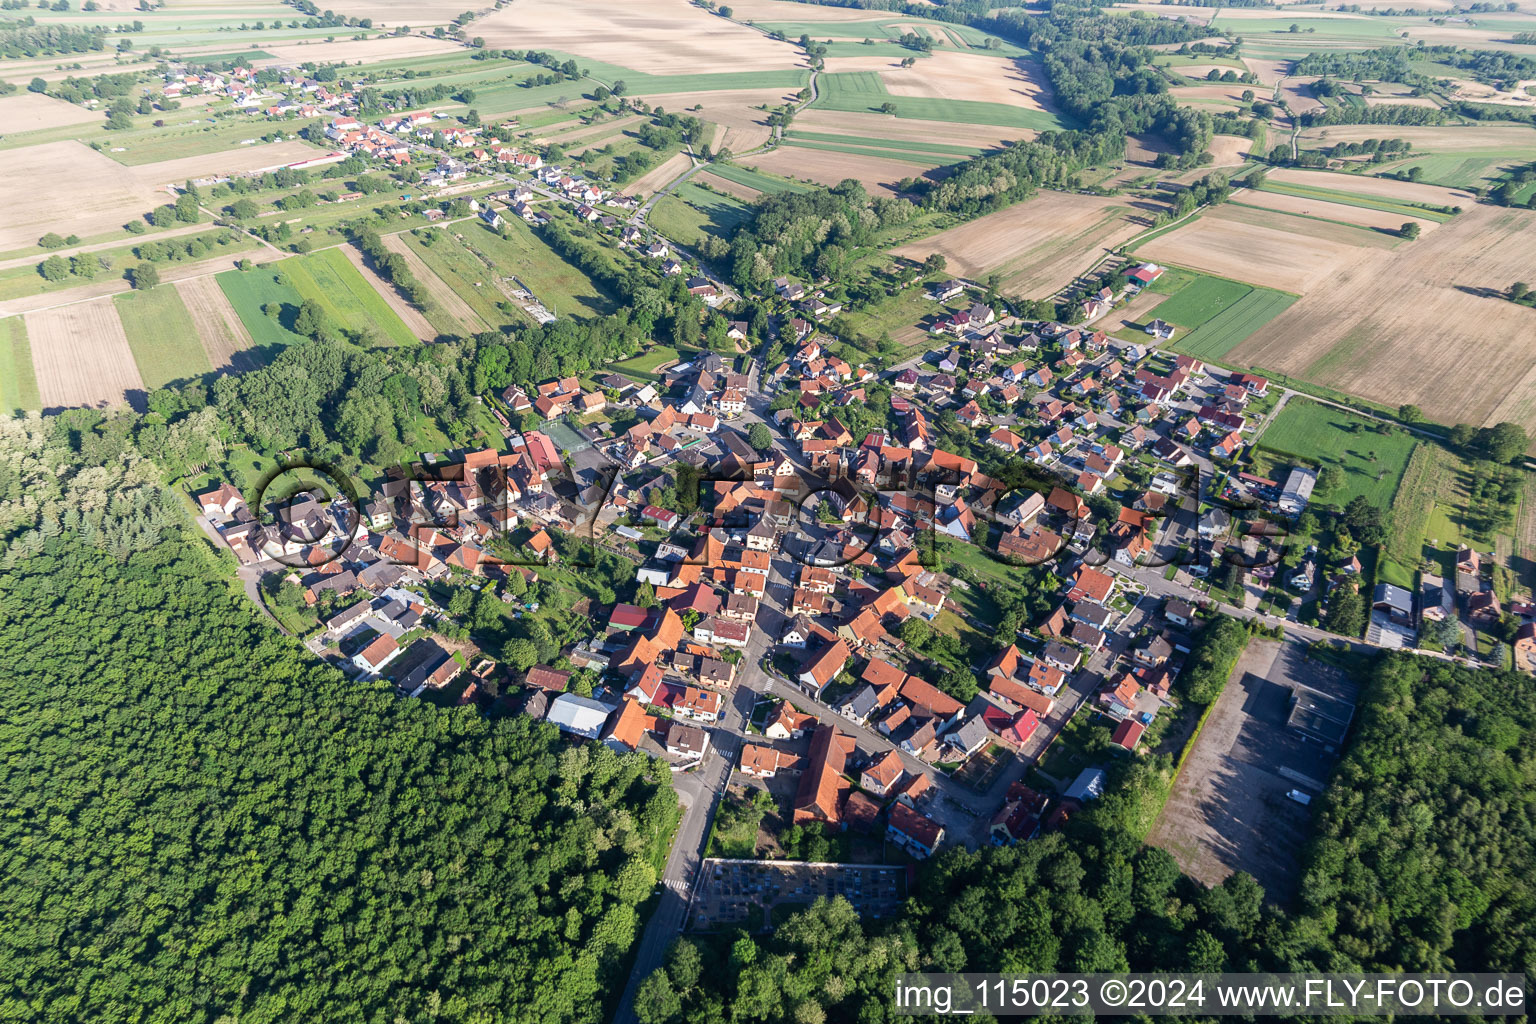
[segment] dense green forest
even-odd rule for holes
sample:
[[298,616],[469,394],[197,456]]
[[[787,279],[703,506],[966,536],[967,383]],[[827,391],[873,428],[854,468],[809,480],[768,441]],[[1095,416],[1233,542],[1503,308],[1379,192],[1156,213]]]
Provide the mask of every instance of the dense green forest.
[[679,812],[668,780],[651,777],[648,757],[562,742],[552,727],[520,716],[497,720],[396,697],[386,685],[351,682],[267,625],[229,579],[229,566],[188,535],[189,519],[176,500],[148,478],[152,465],[80,420],[4,421],[0,447],[0,544],[0,659],[8,668],[0,703],[0,967],[0,1017],[10,1020],[313,1020],[597,1021],[616,990]]
[[[1376,666],[1363,696],[1359,731],[1322,802],[1298,907],[1291,912],[1265,903],[1257,883],[1241,873],[1210,890],[1184,876],[1167,852],[1142,845],[1127,828],[1126,792],[1138,783],[1132,771],[1112,781],[1103,800],[1070,821],[1066,831],[1011,848],[946,852],[922,868],[905,917],[897,922],[860,921],[845,902],[821,902],[765,938],[737,934],[682,939],[643,987],[637,1005],[642,1022],[888,1020],[894,975],[904,971],[1288,970],[1483,971],[1536,971],[1536,683],[1523,674],[1465,669],[1428,659],[1393,654]],[[1232,640],[1224,633],[1208,642],[1224,649]]]

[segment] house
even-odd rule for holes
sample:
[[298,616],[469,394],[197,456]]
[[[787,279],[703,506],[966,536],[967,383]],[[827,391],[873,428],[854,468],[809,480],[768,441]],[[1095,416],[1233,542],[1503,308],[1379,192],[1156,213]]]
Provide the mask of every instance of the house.
[[851,787],[844,779],[847,755],[855,748],[853,739],[840,733],[831,725],[820,725],[815,729],[793,805],[792,823],[797,825],[818,822],[831,826],[840,826],[842,803]]
[[1536,674],[1536,623],[1526,622],[1520,626],[1513,639],[1514,663],[1517,670]]
[[1166,602],[1163,609],[1163,616],[1166,621],[1184,627],[1191,627],[1194,622],[1194,608],[1188,603],[1178,598],[1169,598]]
[[765,779],[775,777],[778,771],[798,767],[800,760],[798,756],[771,746],[748,743],[743,745],[737,769],[744,774],[757,778]]
[[763,729],[764,735],[771,739],[786,739],[799,738],[815,721],[814,716],[799,712],[786,701],[782,701],[768,719]]
[[674,720],[667,724],[665,739],[665,749],[669,755],[693,758],[702,758],[709,745],[709,734],[703,729]]
[[563,693],[552,700],[545,718],[562,731],[590,739],[600,738],[613,708],[596,700],[571,693]]
[[1298,516],[1307,507],[1318,476],[1315,471],[1304,467],[1296,467],[1290,472],[1282,489],[1277,505],[1280,511],[1292,516]]
[[900,755],[893,750],[887,752],[862,770],[860,774],[860,786],[872,793],[883,797],[893,790],[905,775],[905,771]]
[[[1494,591],[1485,590],[1471,595],[1467,601],[1467,614],[1474,624],[1491,625],[1497,622],[1502,612],[1499,601]],[[1393,614],[1393,621],[1399,621],[1398,616]]]
[[1081,651],[1055,640],[1045,645],[1041,655],[1042,660],[1066,673],[1075,672],[1082,661]]
[[619,753],[637,749],[646,733],[657,729],[657,717],[646,714],[640,702],[626,698],[621,703],[620,713],[611,716],[602,735],[604,742]]
[[1085,565],[1079,567],[1074,577],[1072,587],[1067,596],[1068,602],[1090,601],[1103,605],[1111,596],[1114,586],[1114,577]]
[[1171,339],[1174,333],[1174,327],[1161,319],[1153,319],[1145,328],[1145,333],[1155,337],[1160,340],[1166,340]]
[[351,658],[352,663],[364,676],[376,676],[388,664],[400,655],[402,649],[392,635],[384,634],[376,638]]
[[1128,751],[1134,751],[1146,728],[1141,722],[1133,718],[1126,718],[1120,722],[1112,734],[1111,741],[1114,745]]
[[524,682],[525,686],[553,693],[561,693],[565,691],[572,673],[568,671],[557,670],[548,666],[537,665],[530,668],[525,675]]
[[841,639],[827,645],[824,649],[808,662],[797,677],[801,687],[813,696],[819,696],[821,692],[843,669],[851,658],[851,654],[846,644]]
[[1155,281],[1164,273],[1164,269],[1153,263],[1142,263],[1126,272],[1127,282],[1143,288]]
[[892,805],[886,837],[907,849],[912,855],[921,859],[929,856],[936,850],[944,835],[944,828],[936,821],[910,808],[904,802]]
[[955,279],[932,285],[926,296],[933,301],[944,302],[964,292],[964,285]]
[[240,491],[227,482],[221,482],[217,488],[197,495],[198,504],[204,516],[211,519],[223,519],[233,516],[237,508],[244,507],[245,503]]
[[681,697],[673,702],[672,709],[676,714],[698,721],[713,722],[718,720],[723,704],[722,694],[714,690],[707,690],[691,686],[686,686]]
[[[1412,594],[1408,591],[1388,583],[1380,583],[1375,588],[1372,598],[1372,611],[1384,613],[1391,622],[1406,626],[1411,625],[1413,621],[1413,603]],[[1492,617],[1496,619],[1498,615],[1497,600],[1490,592],[1486,592],[1491,599]],[[1469,613],[1475,614],[1469,601]]]
[[956,753],[953,755],[963,759],[970,757],[983,748],[991,741],[993,733],[987,726],[983,717],[978,714],[964,721],[961,725],[944,736],[944,745]]
[[372,604],[370,599],[365,599],[338,613],[326,621],[327,631],[333,634],[341,634],[366,619],[372,610]]

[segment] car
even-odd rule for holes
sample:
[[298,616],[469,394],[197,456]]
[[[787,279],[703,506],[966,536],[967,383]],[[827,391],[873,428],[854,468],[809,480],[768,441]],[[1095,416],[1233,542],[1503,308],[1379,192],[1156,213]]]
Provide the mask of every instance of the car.
[[1292,789],[1286,793],[1286,797],[1303,806],[1309,805],[1312,799],[1311,795],[1297,789]]

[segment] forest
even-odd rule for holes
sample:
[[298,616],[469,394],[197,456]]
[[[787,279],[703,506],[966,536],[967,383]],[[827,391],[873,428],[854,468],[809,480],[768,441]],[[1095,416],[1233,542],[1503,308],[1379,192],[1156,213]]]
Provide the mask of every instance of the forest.
[[[1013,847],[947,851],[921,868],[905,915],[899,922],[861,922],[846,903],[821,901],[766,937],[738,933],[680,939],[641,989],[637,1006],[642,1022],[888,1020],[894,977],[899,972],[1179,970],[1202,971],[1531,971],[1536,964],[1536,846],[1536,684],[1526,675],[1468,669],[1394,653],[1374,667],[1363,697],[1360,727],[1322,802],[1298,906],[1289,910],[1267,904],[1255,880],[1240,872],[1212,889],[1186,878],[1168,853],[1140,843],[1111,799],[1138,782],[1129,776],[1112,781],[1104,800],[1071,819],[1065,831]],[[1210,638],[1213,655],[1237,637]]]
[[[229,579],[231,565],[193,534],[178,501],[148,479],[148,464],[98,428],[62,419],[6,422],[0,450],[0,540],[7,548],[0,580],[0,657],[10,669],[0,703],[0,789],[7,811],[0,823],[0,1015],[26,1020],[438,1020],[596,1021],[606,1017],[679,815],[670,783],[643,754],[617,755],[604,745],[564,744],[553,727],[521,716],[488,721],[471,708],[445,710],[345,678],[265,623]],[[104,522],[118,517],[137,530],[130,544]],[[50,495],[47,477],[57,468],[64,482]]]

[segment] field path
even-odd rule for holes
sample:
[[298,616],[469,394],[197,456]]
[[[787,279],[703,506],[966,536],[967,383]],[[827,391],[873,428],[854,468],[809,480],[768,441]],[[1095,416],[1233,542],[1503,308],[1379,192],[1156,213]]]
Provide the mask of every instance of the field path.
[[146,391],[123,328],[111,300],[104,298],[96,301],[28,314],[25,322],[31,346],[43,408],[77,407],[106,408],[132,402],[141,406]]
[[349,243],[340,247],[347,259],[354,265],[373,288],[380,293],[391,310],[396,313],[412,333],[422,340],[430,340],[437,337],[438,333],[421,311],[404,299],[393,285],[378,275],[367,263],[362,252],[354,245]]
[[[396,235],[384,235],[383,242],[390,250],[402,256],[415,277],[424,283],[433,297],[450,317],[458,322],[468,333],[476,333],[488,329],[486,322],[426,264],[409,247],[404,240]],[[432,330],[426,337],[435,337],[437,332]]]
[[175,285],[197,329],[200,340],[211,364],[217,372],[247,372],[256,368],[259,362],[249,350],[254,346],[254,341],[213,276],[204,276],[182,281]]

